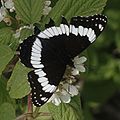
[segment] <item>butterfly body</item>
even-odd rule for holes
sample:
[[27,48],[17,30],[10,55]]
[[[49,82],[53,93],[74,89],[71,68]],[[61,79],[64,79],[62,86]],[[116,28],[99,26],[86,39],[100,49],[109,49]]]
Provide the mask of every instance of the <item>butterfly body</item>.
[[32,89],[31,91],[32,93],[32,100],[34,105],[36,106],[40,106],[47,102],[57,88],[64,74],[66,67],[66,65],[70,65],[74,66],[72,60],[84,50],[92,43],[95,41],[95,40],[103,30],[106,24],[107,20],[105,16],[99,15],[93,15],[95,16],[85,17],[80,17],[80,16],[72,18],[69,25],[65,18],[62,18],[62,21],[59,27],[55,27],[54,21],[50,20],[50,22],[46,25],[46,29],[45,30],[40,32],[36,32],[35,35],[29,37],[25,40],[23,42],[20,46],[20,58],[22,63],[27,67],[33,68],[33,70],[32,71],[28,73],[28,80]]

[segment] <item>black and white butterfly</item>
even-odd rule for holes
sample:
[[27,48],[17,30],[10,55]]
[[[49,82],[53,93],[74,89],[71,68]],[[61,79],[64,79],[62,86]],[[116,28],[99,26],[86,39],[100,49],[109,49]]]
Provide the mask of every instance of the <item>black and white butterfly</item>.
[[73,64],[72,60],[84,50],[91,44],[92,44],[104,29],[107,22],[107,18],[105,16],[101,15],[93,15],[95,16],[91,16],[85,17],[79,16],[71,18],[71,20],[69,24],[66,19],[62,16],[62,21],[59,27],[56,27],[54,22],[52,19],[47,25],[46,23],[46,28],[43,32],[42,30],[41,32],[37,30],[34,35],[31,36],[24,40],[22,44],[21,43],[19,49],[20,53],[20,57],[21,61],[26,67],[33,68],[33,70],[32,71],[28,73],[28,80],[32,89],[31,91],[32,93],[32,101],[35,106],[40,106],[47,102],[52,95],[56,90],[64,74],[66,67],[66,65],[73,65]]

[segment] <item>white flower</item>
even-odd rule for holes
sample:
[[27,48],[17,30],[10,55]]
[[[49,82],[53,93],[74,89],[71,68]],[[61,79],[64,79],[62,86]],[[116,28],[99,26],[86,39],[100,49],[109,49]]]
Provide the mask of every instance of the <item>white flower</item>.
[[8,10],[9,8],[11,13],[12,12],[15,10],[13,1],[11,0],[6,0],[5,2],[5,6]]
[[48,15],[51,10],[51,7],[45,6],[43,10],[43,15]]
[[69,103],[71,101],[71,97],[69,93],[65,90],[62,89],[61,93],[58,89],[57,92],[54,93],[48,102],[51,102],[57,106],[62,102],[65,103]]
[[78,95],[78,89],[74,86],[67,83],[65,84],[59,84],[62,85],[62,89],[61,90],[57,89],[57,90],[52,96],[49,101],[50,102],[51,102],[57,106],[62,102],[65,103],[70,103],[71,99],[71,97],[76,96],[74,95]]
[[69,93],[73,96],[72,97],[76,95],[78,95],[78,90],[75,86],[71,85],[69,87],[69,91],[68,89]]
[[73,85],[67,83],[63,85],[63,88],[67,90],[67,91],[72,97],[76,95],[78,95],[78,89]]
[[62,89],[60,96],[59,96],[62,101],[62,102],[67,103],[68,103],[72,100],[71,99],[70,95],[66,90]]
[[[74,66],[75,68],[74,67],[72,72],[73,75],[76,75],[78,73],[78,71],[80,72],[85,72],[85,68],[83,63],[87,60],[87,58],[83,56],[83,57],[79,57],[78,56],[74,58],[73,62],[74,62]],[[77,70],[79,70],[77,71]]]
[[50,102],[50,101],[57,106],[61,103],[61,101],[59,97],[56,93],[54,93],[48,102]]
[[51,3],[51,1],[50,0],[46,0],[45,2],[45,6],[49,6]]
[[7,14],[6,12],[6,8],[2,6],[0,9],[0,22],[4,19]]
[[51,4],[51,1],[49,0],[50,1],[46,0],[45,3],[45,5],[43,11],[43,15],[48,15],[51,10],[51,7],[48,6]]
[[34,26],[32,24],[29,26],[23,26],[16,30],[16,33],[12,35],[16,38],[19,38],[20,36],[20,34],[21,30],[26,29],[32,29],[30,30],[34,29]]
[[77,69],[73,68],[72,69],[72,73],[71,71],[72,75],[78,75],[79,73],[79,71]]

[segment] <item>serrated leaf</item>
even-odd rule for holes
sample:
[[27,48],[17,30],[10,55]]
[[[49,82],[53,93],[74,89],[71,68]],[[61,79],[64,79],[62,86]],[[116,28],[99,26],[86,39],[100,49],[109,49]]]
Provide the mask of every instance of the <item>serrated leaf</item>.
[[62,103],[58,106],[53,105],[55,104],[49,103],[48,106],[49,110],[53,116],[54,120],[83,120],[82,111],[81,109],[79,96],[77,96],[73,99],[72,100],[70,104],[66,104]]
[[27,74],[29,71],[29,69],[24,66],[19,62],[18,62],[15,67],[11,77],[10,78],[9,82],[8,80],[7,88],[9,89],[9,93],[12,99],[13,98],[17,98],[15,99],[25,97],[30,91],[30,87],[27,80]]
[[49,14],[49,15],[43,18],[42,22],[45,24],[48,22],[49,18],[51,18],[57,23],[61,22],[60,21],[60,19],[62,15],[65,16],[66,19],[69,20],[71,20],[69,19],[73,16],[87,16],[99,13],[101,13],[103,9],[106,4],[107,0],[59,0],[53,8]]
[[13,56],[13,52],[12,51],[10,48],[10,47],[4,45],[0,45],[0,74],[4,69],[5,67]]
[[0,108],[0,119],[3,120],[15,120],[15,110],[13,106],[9,103],[5,103],[1,105]]
[[14,33],[11,28],[5,27],[6,28],[1,28],[0,31],[0,45],[8,45],[12,50],[16,50],[17,47],[19,43],[18,39],[16,39],[13,35]]
[[[41,106],[39,110],[39,114],[40,113],[35,119],[36,120],[53,120],[50,113],[50,116],[49,113],[51,112],[49,112],[47,104],[46,104],[42,106]],[[47,113],[49,114],[45,116],[45,115],[42,114]],[[35,105],[33,109],[36,109]]]
[[29,24],[33,24],[38,22],[41,18],[43,10],[44,4],[44,0],[14,0],[15,7],[17,15],[26,23]]

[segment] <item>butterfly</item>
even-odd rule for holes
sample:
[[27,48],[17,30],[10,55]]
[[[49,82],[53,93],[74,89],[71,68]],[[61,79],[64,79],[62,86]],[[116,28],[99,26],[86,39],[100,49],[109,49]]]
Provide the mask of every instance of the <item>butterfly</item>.
[[107,20],[106,16],[97,14],[99,15],[96,15],[84,17],[80,16],[72,17],[70,21],[70,23],[68,23],[66,19],[63,17],[59,26],[55,26],[55,24],[53,20],[51,18],[49,23],[45,25],[45,31],[40,31],[37,27],[35,30],[35,34],[25,39],[20,45],[19,50],[20,54],[19,57],[22,63],[27,67],[32,68],[32,69],[28,74],[28,80],[32,89],[31,88],[32,97],[32,101],[34,105],[38,107],[41,106],[46,103],[56,90],[64,74],[67,65],[72,66],[74,66],[72,60],[84,50],[91,44],[92,44],[101,33],[104,29],[107,22]]

